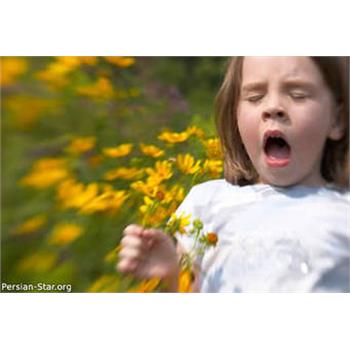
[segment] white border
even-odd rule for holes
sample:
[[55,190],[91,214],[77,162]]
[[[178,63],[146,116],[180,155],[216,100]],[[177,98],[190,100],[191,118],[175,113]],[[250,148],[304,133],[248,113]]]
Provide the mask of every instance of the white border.
[[6,348],[21,349],[72,349],[76,348],[93,349],[100,349],[106,346],[129,349],[221,349],[266,349],[273,350],[318,349],[345,349],[348,345],[348,316],[350,312],[349,297],[345,294],[278,294],[193,294],[189,295],[157,294],[73,294],[69,295],[57,294],[53,295],[43,294],[3,294],[0,300],[2,313],[0,328],[2,332],[1,344],[7,344]]
[[335,55],[349,55],[350,51],[348,36],[349,30],[349,18],[346,2],[341,0],[309,2],[302,0],[285,1],[269,0],[260,1],[256,0],[242,1],[221,0],[211,1],[179,0],[175,2],[156,0],[136,0],[120,1],[116,0],[82,1],[62,0],[58,1],[34,0],[13,0],[1,3],[0,38],[1,55],[132,55],[136,56],[199,55],[282,55],[327,55],[331,52]]

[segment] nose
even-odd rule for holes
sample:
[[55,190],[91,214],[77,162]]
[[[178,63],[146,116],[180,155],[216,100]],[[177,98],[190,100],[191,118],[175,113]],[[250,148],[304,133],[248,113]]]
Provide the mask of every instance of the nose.
[[268,99],[265,106],[263,106],[262,117],[264,119],[272,119],[270,118],[284,119],[287,117],[287,113],[281,102],[278,98],[271,98],[269,99]]

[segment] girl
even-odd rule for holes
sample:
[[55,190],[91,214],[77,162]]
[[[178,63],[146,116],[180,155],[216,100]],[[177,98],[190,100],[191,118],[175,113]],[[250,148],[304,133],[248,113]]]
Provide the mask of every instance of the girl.
[[[237,57],[230,60],[224,81],[217,97],[217,126],[225,157],[225,179],[212,181],[194,186],[177,211],[201,220],[205,231],[218,233],[218,243],[216,247],[207,251],[203,257],[196,260],[194,270],[194,289],[203,292],[288,291],[350,291],[350,224],[348,140],[349,119],[348,58],[329,57]],[[130,225],[124,230],[118,270],[140,278],[161,277],[169,291],[176,291],[179,269],[178,262],[182,253],[191,249],[193,242],[191,238],[177,235],[178,243],[176,248],[171,239],[159,230]]]

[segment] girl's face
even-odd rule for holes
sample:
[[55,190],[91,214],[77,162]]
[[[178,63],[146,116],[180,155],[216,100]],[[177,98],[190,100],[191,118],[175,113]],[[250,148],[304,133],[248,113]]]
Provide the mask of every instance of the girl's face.
[[341,139],[342,131],[337,122],[337,107],[331,92],[324,82],[322,74],[310,57],[245,57],[243,62],[241,91],[237,112],[237,119],[239,131],[246,150],[252,162],[260,177],[260,182],[280,186],[300,185],[313,186],[323,186],[325,182],[321,175],[321,162],[324,148],[327,137],[334,140]]

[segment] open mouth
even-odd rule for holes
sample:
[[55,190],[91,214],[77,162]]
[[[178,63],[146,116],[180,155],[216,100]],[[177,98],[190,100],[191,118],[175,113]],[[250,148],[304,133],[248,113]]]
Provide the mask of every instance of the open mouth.
[[276,131],[269,131],[265,133],[264,138],[264,150],[266,157],[267,164],[273,167],[281,167],[285,166],[290,162],[291,148],[286,139],[284,135],[280,131],[274,130]]

